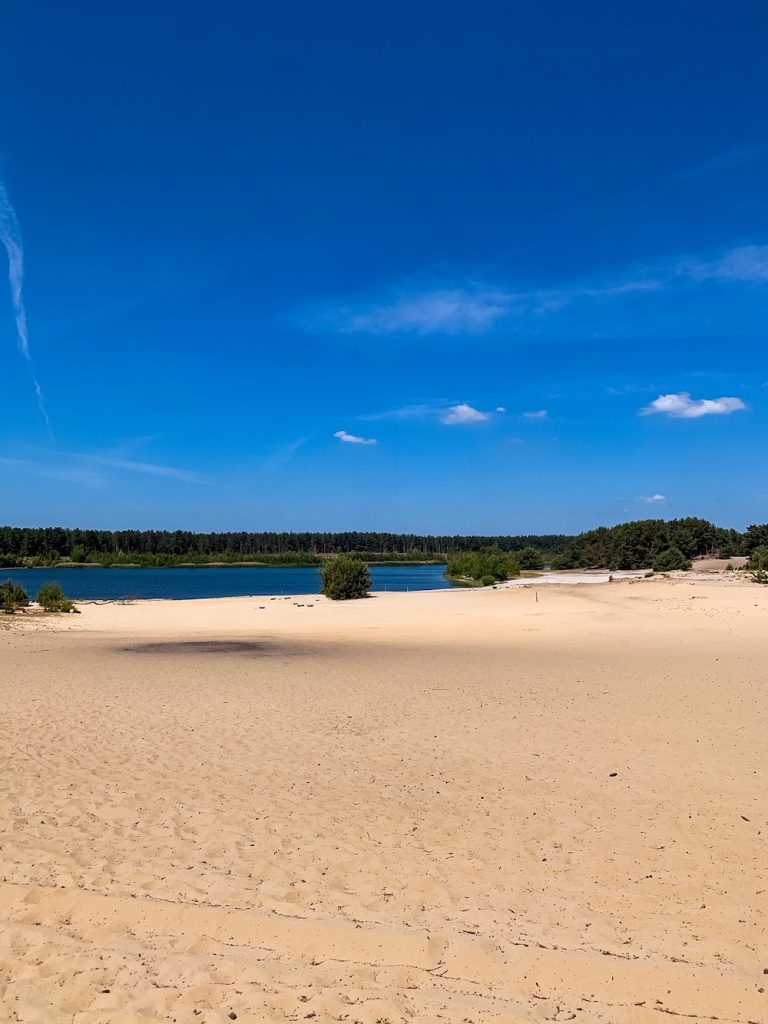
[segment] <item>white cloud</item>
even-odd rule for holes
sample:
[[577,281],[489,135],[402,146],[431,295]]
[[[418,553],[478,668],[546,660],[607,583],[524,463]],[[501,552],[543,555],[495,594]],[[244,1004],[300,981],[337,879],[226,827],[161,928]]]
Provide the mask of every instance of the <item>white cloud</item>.
[[503,414],[507,412],[506,408],[502,406],[498,406],[497,408],[496,406],[495,412],[499,414]]
[[547,410],[539,410],[535,411],[529,411],[522,413],[523,417],[528,419],[535,420],[539,420],[547,418],[548,414]]
[[491,413],[479,410],[465,403],[461,403],[450,407],[441,417],[441,422],[446,425],[468,424],[481,422],[490,419]]
[[334,437],[345,443],[361,445],[374,445],[378,443],[376,439],[366,438],[352,434],[351,434],[344,430],[340,430],[334,433]]
[[663,414],[673,418],[693,419],[708,415],[724,415],[747,409],[745,404],[739,397],[722,397],[714,399],[705,399],[693,400],[689,392],[681,392],[666,395],[662,395],[640,410],[641,415]]
[[658,493],[650,496],[642,497],[638,500],[643,504],[652,505],[664,504],[667,500],[666,496]]

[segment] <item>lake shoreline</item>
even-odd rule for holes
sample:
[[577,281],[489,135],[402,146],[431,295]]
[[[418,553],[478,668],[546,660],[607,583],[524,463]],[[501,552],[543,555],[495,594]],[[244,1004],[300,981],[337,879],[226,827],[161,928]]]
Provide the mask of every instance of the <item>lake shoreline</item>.
[[[120,562],[112,563],[63,561],[48,565],[26,565],[4,566],[0,572],[13,572],[30,570],[87,569],[166,569],[249,568],[292,569],[321,568],[324,561],[312,562],[291,562],[287,563],[252,561],[236,561],[182,562],[171,565],[149,565],[133,562]],[[446,565],[448,561],[436,559],[412,560],[374,560],[362,559],[367,566],[429,566]],[[334,556],[318,556],[330,558]]]

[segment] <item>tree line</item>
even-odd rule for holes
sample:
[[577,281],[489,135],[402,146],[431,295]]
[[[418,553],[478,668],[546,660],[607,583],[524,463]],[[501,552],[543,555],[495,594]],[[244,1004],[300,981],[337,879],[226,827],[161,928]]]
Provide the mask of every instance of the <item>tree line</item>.
[[356,555],[368,562],[448,562],[453,556],[490,551],[507,554],[524,569],[550,564],[553,568],[596,568],[629,569],[650,567],[662,553],[674,547],[688,559],[706,555],[725,557],[752,554],[757,548],[768,546],[768,524],[749,526],[745,532],[722,528],[703,519],[692,517],[672,520],[648,519],[594,529],[575,536],[562,534],[489,536],[473,535],[428,535],[354,531],[342,532],[273,532],[109,531],[72,529],[60,527],[32,528],[0,526],[0,567],[50,565],[69,562],[108,565],[133,564],[151,566],[246,562],[279,565],[321,565],[326,557],[343,553]]
[[51,565],[63,561],[100,564],[164,565],[247,562],[290,565],[320,564],[325,556],[353,552],[367,561],[424,561],[445,562],[451,554],[494,546],[506,551],[521,550],[532,545],[548,555],[565,552],[571,538],[567,535],[511,536],[502,537],[401,534],[374,532],[232,532],[198,533],[187,531],[112,531],[72,529],[60,527],[32,528],[5,526],[0,528],[0,566]]

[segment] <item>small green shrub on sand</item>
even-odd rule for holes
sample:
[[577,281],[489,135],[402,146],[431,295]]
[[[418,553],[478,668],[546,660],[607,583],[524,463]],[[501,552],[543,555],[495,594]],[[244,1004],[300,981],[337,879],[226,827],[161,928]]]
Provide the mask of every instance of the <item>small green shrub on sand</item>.
[[58,584],[52,583],[43,585],[36,596],[36,601],[45,611],[52,612],[70,612],[74,610],[73,602],[64,595]]
[[679,570],[687,570],[691,568],[691,563],[677,547],[670,547],[658,555],[655,559],[652,567],[655,572],[667,572]]
[[340,554],[328,560],[320,571],[322,594],[333,600],[345,600],[366,597],[371,585],[371,577],[367,566],[362,560],[346,554]]
[[22,586],[14,583],[10,578],[7,581],[0,583],[0,607],[6,614],[13,614],[16,610],[26,607],[29,603],[28,594]]
[[751,577],[754,582],[768,586],[768,546],[759,546],[753,551],[745,568],[751,573]]

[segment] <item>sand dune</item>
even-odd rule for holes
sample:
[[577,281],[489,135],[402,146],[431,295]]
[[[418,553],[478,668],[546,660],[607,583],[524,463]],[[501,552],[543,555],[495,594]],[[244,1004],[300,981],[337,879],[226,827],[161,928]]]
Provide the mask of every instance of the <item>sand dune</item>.
[[0,1020],[81,1024],[174,1021],[518,1022],[536,1020],[656,1023],[661,1013],[693,1020],[768,1022],[768,856],[766,646],[767,587],[705,579],[613,583],[602,586],[386,595],[340,606],[314,597],[84,606],[82,616],[3,622],[0,631],[0,752]]

